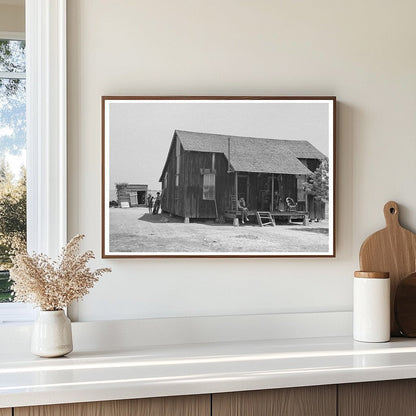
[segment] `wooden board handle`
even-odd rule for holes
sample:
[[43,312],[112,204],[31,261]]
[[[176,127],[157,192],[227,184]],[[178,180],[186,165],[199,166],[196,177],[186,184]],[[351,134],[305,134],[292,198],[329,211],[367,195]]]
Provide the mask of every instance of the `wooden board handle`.
[[398,204],[394,201],[390,201],[385,204],[384,209],[384,214],[387,228],[388,227],[396,227],[400,226],[399,219],[399,208]]

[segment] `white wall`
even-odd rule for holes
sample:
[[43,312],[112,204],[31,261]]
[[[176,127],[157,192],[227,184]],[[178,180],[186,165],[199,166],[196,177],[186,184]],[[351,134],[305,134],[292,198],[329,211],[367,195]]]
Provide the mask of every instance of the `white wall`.
[[361,242],[370,233],[384,226],[382,207],[390,198],[400,203],[402,223],[416,231],[416,26],[414,22],[416,3],[412,0],[402,0],[398,3],[385,0],[354,0],[347,2],[328,0],[271,1],[267,0],[174,0],[170,1],[116,0],[69,0],[68,5],[68,20],[69,234],[86,233],[84,248],[93,249],[99,258],[101,240],[100,201],[101,164],[100,95],[336,95],[338,99],[337,158],[337,257],[333,259],[126,259],[99,261],[94,263],[113,267],[112,275],[106,275],[72,313],[80,321],[91,320],[200,315],[307,312],[352,310],[352,273],[358,266],[358,253]]

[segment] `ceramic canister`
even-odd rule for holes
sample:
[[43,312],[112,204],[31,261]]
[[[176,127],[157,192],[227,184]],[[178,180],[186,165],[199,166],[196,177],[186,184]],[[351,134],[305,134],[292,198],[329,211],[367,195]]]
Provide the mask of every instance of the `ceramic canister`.
[[390,340],[390,281],[388,272],[371,272],[355,271],[354,276],[353,313],[353,336],[356,341],[369,342],[386,342]]

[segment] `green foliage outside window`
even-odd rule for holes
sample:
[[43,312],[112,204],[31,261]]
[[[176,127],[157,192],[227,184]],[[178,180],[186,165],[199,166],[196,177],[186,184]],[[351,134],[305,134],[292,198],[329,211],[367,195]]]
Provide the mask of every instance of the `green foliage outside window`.
[[[8,270],[11,266],[11,257],[15,248],[26,243],[26,172],[24,166],[24,155],[26,144],[26,99],[25,60],[25,42],[16,40],[0,40],[0,72],[4,73],[0,80],[0,302],[8,302],[12,300]],[[18,173],[19,165],[19,160],[22,165]]]
[[7,167],[7,164],[3,161],[0,167],[0,302],[7,302],[12,300],[8,270],[11,265],[11,257],[15,248],[25,244],[26,238],[26,176],[23,168],[21,178],[16,182]]

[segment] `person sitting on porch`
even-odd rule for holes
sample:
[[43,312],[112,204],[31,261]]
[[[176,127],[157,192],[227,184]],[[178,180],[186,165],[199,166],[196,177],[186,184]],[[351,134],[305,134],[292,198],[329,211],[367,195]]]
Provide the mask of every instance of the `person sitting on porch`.
[[245,201],[244,198],[240,198],[237,203],[237,209],[240,211],[242,211],[242,224],[243,224],[246,222],[244,221],[249,222],[248,215],[248,209]]

